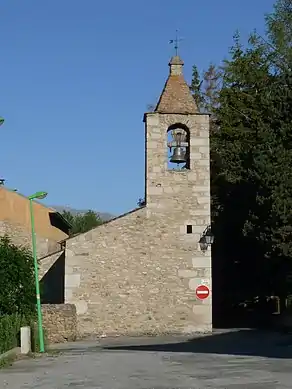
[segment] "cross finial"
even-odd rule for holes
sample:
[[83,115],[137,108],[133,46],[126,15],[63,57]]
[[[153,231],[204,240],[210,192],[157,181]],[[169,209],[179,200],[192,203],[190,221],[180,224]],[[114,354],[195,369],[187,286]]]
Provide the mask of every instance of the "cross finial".
[[176,30],[176,35],[175,39],[170,40],[169,43],[174,45],[175,53],[176,56],[178,56],[179,43],[183,40],[180,37],[179,39],[178,30]]

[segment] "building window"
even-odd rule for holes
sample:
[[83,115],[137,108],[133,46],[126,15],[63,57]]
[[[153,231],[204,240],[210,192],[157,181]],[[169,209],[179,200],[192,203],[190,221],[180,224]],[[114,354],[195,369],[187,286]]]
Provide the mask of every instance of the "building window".
[[187,225],[187,234],[192,234],[192,225]]

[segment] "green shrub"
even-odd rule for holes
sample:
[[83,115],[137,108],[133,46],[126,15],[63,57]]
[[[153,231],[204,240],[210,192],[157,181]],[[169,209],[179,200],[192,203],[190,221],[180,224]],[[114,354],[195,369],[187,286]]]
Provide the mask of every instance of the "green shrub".
[[[0,354],[10,350],[16,347],[20,347],[20,330],[22,326],[31,326],[31,346],[32,352],[39,352],[39,344],[38,327],[35,317],[27,318],[18,314],[14,314],[12,315],[7,315],[0,317]],[[45,346],[47,344],[46,337],[46,333],[44,329]]]
[[24,320],[22,316],[18,314],[12,315],[7,315],[0,317],[0,354],[10,350],[11,349],[19,346],[19,339],[20,329],[24,322]]
[[8,315],[19,314],[26,317],[30,317],[35,314],[36,299],[35,294],[34,265],[32,256],[29,250],[15,246],[7,236],[6,236],[0,238],[0,311],[0,315]]
[[25,248],[18,247],[12,243],[8,236],[0,237],[0,334],[0,353],[5,352],[15,347],[20,346],[20,328],[23,326],[30,326],[32,337],[32,351],[39,351],[39,346],[38,331],[36,323],[36,304],[35,283],[34,264],[31,252]]

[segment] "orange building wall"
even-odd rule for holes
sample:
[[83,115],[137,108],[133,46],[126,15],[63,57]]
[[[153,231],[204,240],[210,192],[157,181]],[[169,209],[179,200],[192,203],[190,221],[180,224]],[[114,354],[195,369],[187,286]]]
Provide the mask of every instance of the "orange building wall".
[[[11,223],[21,225],[24,230],[30,231],[31,226],[30,219],[29,200],[25,197],[15,192],[9,190],[4,187],[0,187],[0,221],[8,221]],[[34,209],[36,236],[59,242],[60,241],[66,239],[68,235],[57,228],[51,225],[49,214],[54,211],[54,210],[36,202],[34,202]]]

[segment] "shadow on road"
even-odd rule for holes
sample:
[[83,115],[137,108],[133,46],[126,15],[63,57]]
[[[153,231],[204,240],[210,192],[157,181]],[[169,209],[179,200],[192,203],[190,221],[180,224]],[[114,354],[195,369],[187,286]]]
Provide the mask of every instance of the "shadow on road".
[[186,340],[187,341],[167,342],[160,341],[153,345],[153,339],[151,344],[140,344],[130,345],[121,345],[103,346],[103,349],[111,350],[148,351],[194,353],[200,353],[245,356],[257,356],[271,358],[292,358],[292,336],[277,333],[254,330],[239,330],[239,331],[215,334],[203,336]]

